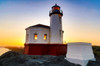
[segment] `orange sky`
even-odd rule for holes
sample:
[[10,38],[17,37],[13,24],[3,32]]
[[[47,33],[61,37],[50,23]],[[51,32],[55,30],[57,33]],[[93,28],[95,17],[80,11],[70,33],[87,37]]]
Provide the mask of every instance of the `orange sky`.
[[8,1],[0,2],[0,46],[24,46],[25,40],[25,28],[27,28],[29,26],[34,25],[39,23],[41,24],[50,25],[50,18],[48,13],[51,9],[51,8],[55,3],[56,2],[59,6],[60,4],[62,11],[63,9],[64,15],[62,21],[64,33],[64,42],[68,43],[69,42],[88,42],[93,44],[91,45],[99,45],[100,47],[100,9],[97,2],[81,2],[77,1],[73,2],[69,1],[59,1],[57,0],[53,1],[48,0],[44,1],[34,1],[30,2],[20,1],[22,2],[18,1],[14,2],[15,1]]

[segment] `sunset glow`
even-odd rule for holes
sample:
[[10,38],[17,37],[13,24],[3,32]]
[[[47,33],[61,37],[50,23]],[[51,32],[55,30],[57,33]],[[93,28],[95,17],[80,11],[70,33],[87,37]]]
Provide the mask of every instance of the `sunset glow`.
[[[26,37],[25,27],[26,29],[29,26],[37,24],[41,24],[50,25],[50,21],[49,12],[50,11],[52,6],[56,3],[60,6],[61,6],[61,10],[63,10],[62,25],[64,32],[64,42],[68,43],[69,42],[85,42],[92,43],[92,45],[99,45],[100,47],[100,6],[100,1],[98,0],[95,1],[95,0],[62,0],[29,0],[0,0],[0,46],[24,46],[25,41]],[[44,36],[44,40],[45,39],[48,37]]]

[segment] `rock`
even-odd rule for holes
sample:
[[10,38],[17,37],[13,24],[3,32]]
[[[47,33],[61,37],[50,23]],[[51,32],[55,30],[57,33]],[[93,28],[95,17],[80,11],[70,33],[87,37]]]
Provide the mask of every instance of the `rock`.
[[98,61],[89,61],[87,65],[88,66],[100,66],[100,60],[96,60]]
[[81,65],[77,65],[69,62],[65,59],[64,58],[66,57],[62,56],[58,56],[46,55],[40,56],[42,55],[29,55],[19,54],[15,52],[9,51],[11,52],[8,52],[4,54],[0,57],[1,58],[0,61],[0,66],[79,66]]
[[0,56],[0,59],[7,58],[19,55],[19,53],[13,51],[9,51]]

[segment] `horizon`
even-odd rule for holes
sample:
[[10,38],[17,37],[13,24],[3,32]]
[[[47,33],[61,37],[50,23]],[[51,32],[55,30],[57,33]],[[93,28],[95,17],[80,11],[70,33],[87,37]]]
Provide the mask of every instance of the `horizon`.
[[42,24],[50,26],[50,23],[49,10],[50,12],[52,5],[53,7],[56,2],[61,8],[62,11],[63,9],[62,25],[64,32],[64,36],[63,38],[64,42],[68,43],[71,42],[85,42],[92,43],[92,45],[100,46],[100,13],[100,1],[90,0],[57,0],[53,1],[49,0],[4,0],[0,0],[0,28],[1,32],[0,37],[0,47],[3,46],[15,46],[24,47],[25,39],[26,35],[25,28],[29,27],[29,26],[38,24]]

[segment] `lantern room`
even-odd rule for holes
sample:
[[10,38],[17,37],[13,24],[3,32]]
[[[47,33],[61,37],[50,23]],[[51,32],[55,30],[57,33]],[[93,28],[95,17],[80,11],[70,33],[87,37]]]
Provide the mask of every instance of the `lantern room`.
[[49,13],[49,17],[50,16],[53,14],[57,14],[63,16],[63,12],[64,11],[60,10],[60,5],[59,7],[56,3],[53,7],[52,5],[52,9]]

